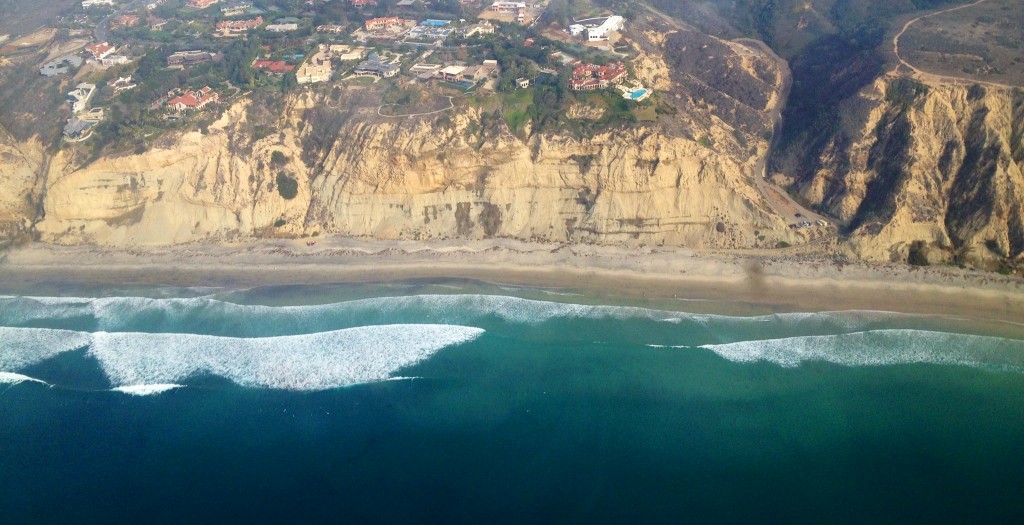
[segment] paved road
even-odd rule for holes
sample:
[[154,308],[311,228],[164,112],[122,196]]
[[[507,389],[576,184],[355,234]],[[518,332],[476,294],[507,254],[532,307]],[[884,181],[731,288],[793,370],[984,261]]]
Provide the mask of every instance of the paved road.
[[94,35],[96,42],[102,42],[107,41],[109,22],[115,17],[125,13],[130,10],[138,6],[143,4],[143,0],[137,0],[123,5],[114,12],[101,20],[94,29]]
[[978,84],[1010,89],[1016,86],[967,78],[934,74],[922,70],[914,66],[904,59],[900,53],[899,46],[900,39],[910,27],[921,20],[932,17],[973,7],[983,3],[988,0],[978,0],[974,2],[925,14],[908,21],[894,37],[892,41],[894,54],[899,62],[897,69],[902,65],[913,71],[915,77],[924,82],[940,83],[955,83]]

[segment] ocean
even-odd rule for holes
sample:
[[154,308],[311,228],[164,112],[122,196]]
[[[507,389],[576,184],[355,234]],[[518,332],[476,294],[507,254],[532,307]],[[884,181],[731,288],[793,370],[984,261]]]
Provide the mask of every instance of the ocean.
[[534,522],[1011,523],[1024,517],[1024,329],[1020,325],[870,311],[776,312],[769,306],[662,299],[626,304],[617,298],[456,280],[378,284],[268,287],[244,290],[169,288],[38,288],[33,294],[0,296],[0,523],[202,523],[231,521],[262,523],[515,523]]

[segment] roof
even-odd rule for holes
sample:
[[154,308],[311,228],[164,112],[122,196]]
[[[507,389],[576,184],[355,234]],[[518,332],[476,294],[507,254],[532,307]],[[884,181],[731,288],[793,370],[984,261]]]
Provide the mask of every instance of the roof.
[[295,70],[296,66],[282,61],[256,60],[252,65],[253,69],[259,69],[268,71],[272,73],[286,73]]
[[464,72],[468,68],[464,66],[448,66],[441,70],[441,73],[445,75],[458,75]]

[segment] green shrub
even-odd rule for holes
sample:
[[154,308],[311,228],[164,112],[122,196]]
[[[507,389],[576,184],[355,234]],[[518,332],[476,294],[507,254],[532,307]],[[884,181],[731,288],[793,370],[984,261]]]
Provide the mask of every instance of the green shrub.
[[290,200],[297,196],[298,188],[298,183],[295,179],[283,172],[282,172],[277,175],[276,181],[278,192],[283,199]]

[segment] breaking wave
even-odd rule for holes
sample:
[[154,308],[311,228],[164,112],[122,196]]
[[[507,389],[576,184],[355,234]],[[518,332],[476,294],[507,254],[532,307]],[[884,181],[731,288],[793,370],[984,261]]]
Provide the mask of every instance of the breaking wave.
[[20,374],[9,372],[4,372],[0,371],[0,384],[8,384],[12,385],[24,382],[34,382],[44,384],[49,384],[44,381]]
[[67,330],[28,328],[18,328],[0,327],[0,371],[19,370],[55,356],[61,353],[87,347],[90,341],[89,334]]
[[753,337],[822,335],[877,328],[900,314],[873,312],[786,313],[752,317],[684,313],[626,306],[590,305],[528,299],[497,295],[461,294],[429,294],[362,299],[321,305],[295,306],[270,306],[237,304],[208,297],[179,299],[128,297],[86,299],[72,298],[0,297],[0,325],[72,328],[83,331],[123,332],[144,330],[156,333],[176,332],[247,337],[263,337],[333,330],[375,324],[390,324],[413,318],[426,323],[461,325],[474,325],[489,321],[534,325],[553,319],[614,320],[642,319],[696,332],[692,344],[729,342],[728,335],[741,327]]
[[699,347],[709,350],[730,361],[744,363],[762,361],[771,362],[784,367],[795,367],[806,361],[822,361],[848,366],[874,366],[922,363],[957,365],[1008,370],[1024,371],[1024,341],[993,337],[904,329],[889,329],[823,336],[809,336],[747,341],[723,344],[703,345]]
[[260,338],[237,338],[187,334],[95,333],[89,354],[97,359],[113,385],[130,385],[170,383],[201,374],[210,374],[227,378],[242,386],[298,390],[320,390],[388,379],[393,372],[424,360],[443,348],[473,340],[483,333],[482,329],[447,325],[390,325],[362,327],[303,335]]
[[135,385],[118,387],[111,389],[114,391],[135,396],[147,396],[162,393],[171,390],[183,387],[183,385],[175,384],[145,384],[141,385]]
[[[87,355],[94,357],[116,390],[137,395],[152,393],[193,376],[207,374],[223,377],[243,386],[298,390],[319,390],[389,379],[392,373],[428,358],[443,348],[472,341],[484,333],[483,329],[452,325],[407,324],[403,325],[378,325],[301,335],[258,338],[242,338],[170,333],[97,332],[92,334],[72,331],[31,328],[1,328],[0,367],[7,371],[25,368],[67,351],[88,347]],[[7,381],[13,381],[20,375],[6,372]]]

